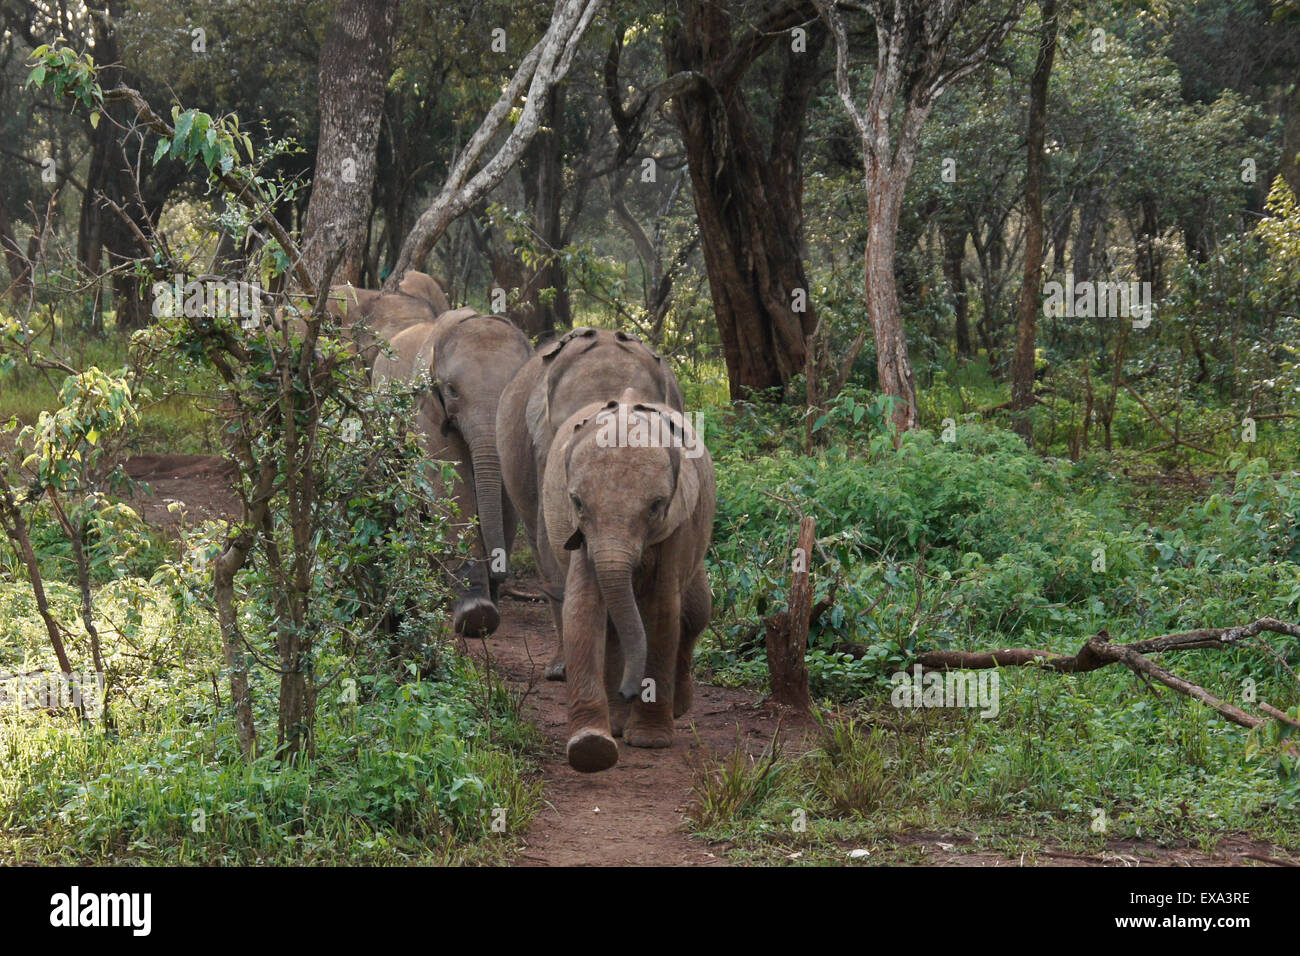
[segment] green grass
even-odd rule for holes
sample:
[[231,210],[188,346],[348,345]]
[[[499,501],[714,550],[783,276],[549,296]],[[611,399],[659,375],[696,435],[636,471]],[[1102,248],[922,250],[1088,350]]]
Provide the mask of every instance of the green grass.
[[[1148,695],[1119,671],[1069,677],[1023,670],[1002,672],[1003,712],[993,721],[953,711],[894,710],[885,699],[867,698],[847,716],[830,713],[807,754],[780,762],[764,775],[775,782],[760,799],[726,805],[705,799],[711,788],[698,783],[689,815],[697,833],[712,841],[729,841],[733,862],[784,862],[797,852],[801,862],[843,862],[848,848],[870,849],[869,863],[919,862],[906,837],[916,833],[948,834],[971,847],[1017,853],[1052,847],[1091,854],[1121,840],[1150,841],[1158,846],[1214,846],[1227,835],[1242,835],[1300,852],[1300,824],[1295,806],[1278,807],[1278,783],[1271,759],[1246,757],[1245,732],[1185,698]],[[737,775],[734,754],[697,772],[697,781]]]
[[[141,423],[131,436],[129,451],[134,454],[194,454],[217,453],[220,447],[220,427],[211,410],[215,403],[216,378],[192,368],[179,368],[164,376],[159,372],[146,372],[141,381],[154,397],[141,402]],[[64,377],[60,371],[32,368],[20,363],[8,373],[0,372],[0,421],[15,417],[25,424],[35,424],[41,412],[58,407],[58,393]],[[112,332],[102,335],[60,329],[55,337],[55,348],[76,368],[96,367],[108,371],[129,367],[132,359],[127,338]],[[33,347],[47,352],[51,338],[48,332],[34,340]]]
[[[127,621],[133,607],[138,617],[129,635],[104,627],[112,725],[9,707],[0,712],[0,860],[7,863],[294,864],[374,864],[478,862],[506,859],[539,806],[539,786],[533,773],[539,737],[520,715],[518,698],[449,648],[442,648],[434,674],[422,680],[354,663],[337,650],[319,659],[320,674],[341,673],[319,696],[314,758],[284,767],[268,756],[248,764],[238,755],[214,624],[199,608],[178,609],[167,592],[135,578],[102,586],[96,597],[102,621]],[[0,584],[0,629],[6,636],[0,668],[10,673],[53,664],[29,590],[22,584]],[[254,684],[259,728],[274,738],[273,675],[262,675]],[[76,596],[70,587],[55,581],[50,588],[54,612],[65,622],[75,620]],[[68,651],[77,662],[89,659],[84,634],[75,634]]]

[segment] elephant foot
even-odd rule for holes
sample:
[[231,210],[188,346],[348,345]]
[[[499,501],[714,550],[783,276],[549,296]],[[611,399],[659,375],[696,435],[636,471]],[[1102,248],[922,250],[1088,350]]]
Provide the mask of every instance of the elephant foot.
[[482,637],[492,634],[498,627],[500,620],[498,609],[484,596],[469,596],[460,599],[456,604],[453,615],[453,622],[455,633],[469,637]]
[[623,737],[624,742],[630,746],[641,748],[663,749],[671,747],[674,736],[673,728],[659,728],[651,726],[630,724],[624,728]]
[[552,681],[566,681],[566,664],[562,654],[557,654],[547,665],[545,669],[545,679]]
[[613,766],[618,760],[618,746],[613,738],[598,730],[588,728],[579,731],[569,738],[566,749],[568,762],[574,770],[585,773],[592,773],[605,770]]

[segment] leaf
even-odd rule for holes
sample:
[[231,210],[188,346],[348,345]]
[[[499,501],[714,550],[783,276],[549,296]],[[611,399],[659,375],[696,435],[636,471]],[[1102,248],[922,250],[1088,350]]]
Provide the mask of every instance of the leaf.
[[29,75],[25,87],[35,84],[38,87],[43,85],[46,73],[46,67],[42,64],[34,68]]
[[174,131],[173,142],[173,155],[176,155],[181,145],[185,143],[188,138],[195,119],[196,112],[188,109],[177,118]]
[[99,123],[100,115],[99,111],[92,111],[89,118],[92,129],[97,129]]

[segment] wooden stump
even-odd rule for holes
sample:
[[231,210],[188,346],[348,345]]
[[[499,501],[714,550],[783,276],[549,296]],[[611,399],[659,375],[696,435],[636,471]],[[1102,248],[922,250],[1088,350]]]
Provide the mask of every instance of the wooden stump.
[[766,647],[770,678],[771,700],[804,713],[809,712],[811,705],[805,656],[811,611],[812,590],[809,571],[812,550],[815,542],[813,517],[803,517],[800,523],[795,553],[792,562],[793,569],[787,610],[769,616],[766,621]]

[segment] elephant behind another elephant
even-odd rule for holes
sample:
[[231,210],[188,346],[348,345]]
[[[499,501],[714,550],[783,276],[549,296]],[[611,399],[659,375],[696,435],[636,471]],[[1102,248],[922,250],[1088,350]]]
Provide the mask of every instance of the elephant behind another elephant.
[[[449,491],[458,504],[460,533],[470,535],[475,557],[468,567],[453,617],[456,632],[474,635],[492,633],[500,622],[496,604],[498,588],[505,576],[518,517],[503,490],[496,434],[497,406],[504,387],[533,354],[528,340],[509,320],[499,316],[482,315],[469,308],[445,312],[434,322],[413,323],[394,335],[390,349],[378,350],[371,377],[377,387],[391,379],[423,385],[418,404],[418,429],[425,453],[433,461],[453,461],[458,475]],[[470,527],[476,516],[479,524],[476,532]]]
[[498,407],[496,432],[505,488],[522,518],[527,536],[537,560],[560,644],[546,669],[547,679],[564,680],[563,618],[564,576],[543,546],[547,538],[546,519],[541,506],[540,484],[551,445],[559,426],[576,411],[590,404],[615,399],[629,390],[634,399],[662,404],[679,411],[684,407],[680,387],[669,365],[639,340],[622,332],[578,327],[537,352],[506,387]]

